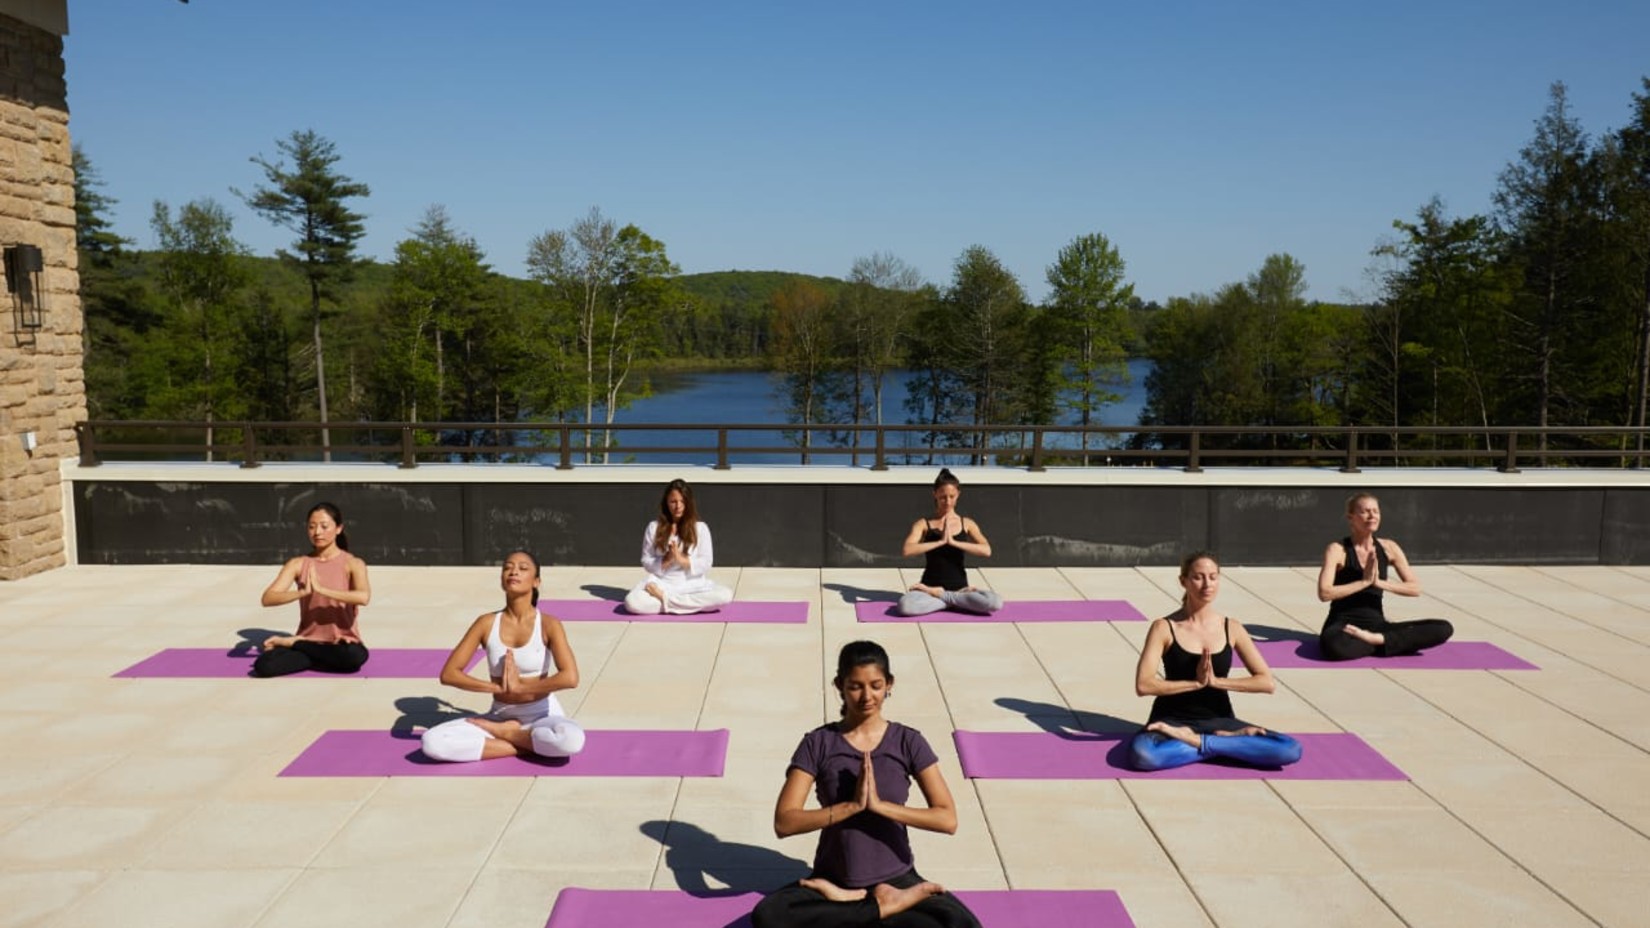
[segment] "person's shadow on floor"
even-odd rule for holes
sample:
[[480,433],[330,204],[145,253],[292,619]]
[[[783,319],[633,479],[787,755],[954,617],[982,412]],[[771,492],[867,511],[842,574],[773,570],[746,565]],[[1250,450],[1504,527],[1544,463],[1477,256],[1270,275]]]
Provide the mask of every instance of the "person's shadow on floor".
[[395,708],[403,714],[392,724],[391,733],[395,738],[410,740],[419,740],[423,730],[451,720],[474,717],[480,713],[460,709],[440,697],[430,696],[411,696],[395,699]]
[[263,644],[268,638],[290,634],[290,632],[274,630],[258,627],[241,628],[237,632],[241,640],[234,645],[228,653],[232,656],[246,656],[252,654],[261,653]]
[[624,601],[629,591],[628,589],[611,586],[603,584],[590,583],[581,585],[580,589],[602,600],[619,603]]
[[[1142,723],[1105,714],[1058,705],[1012,697],[999,697],[994,701],[998,705],[1022,714],[1048,733],[1072,740],[1083,740],[1092,735],[1128,734],[1140,730]],[[1062,720],[1069,718],[1074,719],[1078,727],[1074,730]]]
[[[713,897],[768,892],[808,876],[812,869],[805,863],[768,848],[724,841],[696,825],[681,821],[651,820],[641,824],[638,830],[666,847],[665,862],[672,871],[678,887],[695,897]],[[711,877],[726,888],[711,886]],[[732,924],[749,924],[747,918]]]
[[1245,623],[1244,627],[1255,641],[1277,641],[1316,642],[1319,637],[1318,633],[1298,628],[1289,628]]
[[823,583],[823,588],[840,594],[844,602],[850,603],[873,602],[898,602],[901,597],[900,593],[883,590],[870,590],[840,583]]

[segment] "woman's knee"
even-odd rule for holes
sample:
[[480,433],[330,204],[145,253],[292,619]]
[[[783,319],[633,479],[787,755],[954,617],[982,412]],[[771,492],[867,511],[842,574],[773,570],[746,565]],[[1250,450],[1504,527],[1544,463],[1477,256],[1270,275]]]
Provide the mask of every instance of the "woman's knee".
[[904,616],[917,616],[929,614],[943,609],[946,605],[943,601],[926,593],[918,591],[911,591],[902,595],[895,607],[897,614]]
[[1131,740],[1128,749],[1131,766],[1138,771],[1148,772],[1162,769],[1164,765],[1164,757],[1159,749],[1161,739],[1149,733],[1140,733]]
[[562,719],[551,724],[536,724],[531,730],[531,737],[535,753],[546,757],[564,757],[576,755],[582,751],[585,745],[586,733],[582,728],[570,720]]
[[429,759],[445,762],[471,762],[480,760],[487,735],[480,728],[465,721],[449,722],[427,729],[421,737],[421,750]]
[[1285,766],[1298,762],[1302,755],[1302,747],[1298,740],[1288,735],[1277,732],[1268,732],[1257,737],[1266,738],[1272,746],[1274,759],[1278,766]]
[[624,602],[624,609],[631,614],[646,615],[658,614],[662,611],[663,605],[660,599],[643,590],[634,590],[627,593]]

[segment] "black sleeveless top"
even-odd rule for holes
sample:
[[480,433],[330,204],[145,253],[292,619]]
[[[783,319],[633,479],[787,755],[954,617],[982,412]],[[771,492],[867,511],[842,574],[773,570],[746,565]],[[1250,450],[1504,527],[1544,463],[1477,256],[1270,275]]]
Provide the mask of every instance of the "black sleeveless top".
[[[921,580],[922,585],[938,587],[948,591],[961,590],[968,586],[963,551],[949,544],[925,552],[926,564]],[[933,527],[929,520],[925,519],[926,529],[921,538],[922,543],[938,541],[944,537],[941,529]],[[972,543],[976,540],[966,530],[953,536],[955,540]]]
[[[1354,616],[1384,617],[1383,606],[1383,590],[1372,586],[1330,603],[1328,620]],[[1364,575],[1364,568],[1357,557],[1352,540],[1349,535],[1341,540],[1344,554],[1344,563],[1336,572],[1333,579],[1334,586],[1361,581]],[[1377,537],[1374,541],[1379,578],[1385,580],[1388,575],[1389,560],[1384,547]]]
[[[1212,719],[1233,719],[1233,709],[1228,691],[1205,687],[1194,691],[1160,696],[1154,699],[1147,724],[1159,721],[1186,723]],[[1171,644],[1163,651],[1163,678],[1172,681],[1196,680],[1201,653],[1184,649],[1174,636],[1174,623],[1170,621]],[[1228,678],[1234,653],[1229,638],[1229,616],[1225,621],[1225,643],[1223,649],[1210,655],[1214,676]]]

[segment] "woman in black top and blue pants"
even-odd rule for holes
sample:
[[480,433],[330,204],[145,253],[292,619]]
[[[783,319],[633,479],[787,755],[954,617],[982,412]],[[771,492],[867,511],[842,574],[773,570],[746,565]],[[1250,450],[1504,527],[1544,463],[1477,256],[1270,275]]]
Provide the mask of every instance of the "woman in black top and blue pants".
[[[1206,551],[1189,555],[1181,562],[1180,581],[1185,591],[1180,610],[1152,623],[1137,666],[1136,694],[1155,696],[1147,726],[1130,741],[1130,759],[1137,770],[1160,770],[1218,757],[1257,767],[1281,767],[1298,761],[1302,749],[1294,738],[1235,719],[1229,692],[1272,693],[1276,686],[1269,668],[1241,623],[1214,610],[1220,576],[1218,560]],[[1229,678],[1234,651],[1248,671],[1247,677]]]
[[994,592],[976,589],[969,585],[964,560],[966,554],[990,558],[991,547],[983,532],[972,519],[958,515],[955,510],[961,484],[949,470],[943,468],[934,483],[935,514],[931,517],[917,520],[912,526],[901,551],[905,557],[925,556],[926,564],[921,580],[902,596],[895,609],[899,615],[918,616],[948,609],[977,614],[991,614],[1002,607],[1001,597]]

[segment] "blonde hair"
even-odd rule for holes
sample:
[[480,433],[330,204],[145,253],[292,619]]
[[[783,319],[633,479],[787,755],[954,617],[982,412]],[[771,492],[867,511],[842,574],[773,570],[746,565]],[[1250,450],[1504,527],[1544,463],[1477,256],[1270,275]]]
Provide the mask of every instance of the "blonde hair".
[[1378,503],[1378,498],[1373,493],[1365,491],[1354,494],[1347,499],[1346,504],[1346,514],[1351,515],[1360,501],[1366,499],[1372,500]]

